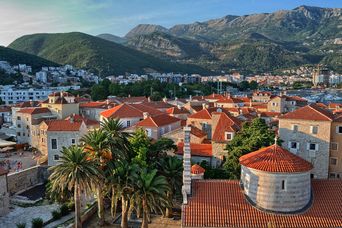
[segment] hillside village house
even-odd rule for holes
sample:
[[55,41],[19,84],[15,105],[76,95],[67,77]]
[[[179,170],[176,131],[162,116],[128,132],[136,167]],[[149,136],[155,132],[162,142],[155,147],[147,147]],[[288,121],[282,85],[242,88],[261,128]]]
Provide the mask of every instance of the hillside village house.
[[81,115],[91,120],[101,121],[100,120],[100,113],[104,111],[112,108],[116,106],[117,104],[109,100],[107,100],[105,101],[88,102],[82,103],[79,105],[80,113]]
[[312,163],[314,167],[311,173],[312,173],[313,177],[323,179],[328,178],[330,145],[331,133],[331,124],[334,118],[333,114],[327,110],[320,107],[315,104],[311,104],[279,117],[279,136],[283,141],[283,145],[291,152],[298,155],[304,159]]
[[279,95],[281,96],[276,96],[271,99],[271,100],[267,102],[267,111],[269,112],[273,112],[282,113],[291,112],[300,107],[302,107],[306,106],[308,102],[304,99],[297,96],[293,96]]
[[52,119],[56,118],[50,111],[48,108],[41,108],[35,107],[37,108],[23,108],[16,112],[16,117],[15,122],[17,139],[17,143],[20,144],[28,143],[31,144],[31,130],[32,126],[39,124],[42,120],[47,119]]
[[51,166],[56,165],[60,158],[63,147],[68,147],[74,145],[78,145],[82,137],[86,134],[88,130],[86,124],[82,121],[75,121],[72,117],[68,120],[54,120],[44,121],[39,125],[35,128],[35,132],[32,133],[32,146],[36,147],[43,155],[48,162],[48,165]]
[[181,127],[181,120],[175,117],[167,115],[168,114],[163,114],[151,116],[147,113],[145,111],[144,115],[144,119],[140,121],[130,128],[129,131],[133,131],[138,128],[141,128],[145,130],[147,134],[147,136],[153,139],[157,140],[163,136],[163,135],[176,129],[182,128]]
[[15,122],[17,118],[17,111],[18,111],[24,108],[35,107],[39,107],[39,102],[37,101],[30,101],[26,102],[18,103],[17,104],[11,107],[12,111],[12,121],[11,121],[14,126],[15,126]]
[[50,109],[52,113],[56,115],[58,119],[63,119],[70,115],[74,113],[79,113],[79,105],[80,104],[75,101],[75,96],[69,93],[65,92],[57,92],[50,94],[48,97],[48,99],[41,103],[41,107],[49,108]]
[[126,104],[124,103],[107,110],[100,113],[100,121],[104,121],[106,119],[115,118],[120,120],[124,128],[130,127],[134,125],[138,122],[144,119],[144,113],[148,113],[150,116],[159,115],[163,113],[153,108],[151,108],[141,104]]
[[252,102],[256,102],[265,103],[269,102],[273,96],[271,92],[259,91],[257,91],[253,93],[252,98]]

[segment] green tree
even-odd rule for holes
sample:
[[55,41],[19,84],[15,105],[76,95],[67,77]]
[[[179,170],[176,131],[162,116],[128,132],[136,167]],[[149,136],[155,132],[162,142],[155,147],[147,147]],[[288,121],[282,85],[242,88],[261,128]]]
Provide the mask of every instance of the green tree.
[[141,172],[134,176],[134,191],[132,197],[131,203],[131,207],[135,207],[136,208],[142,206],[143,216],[142,227],[147,228],[151,212],[159,212],[164,213],[163,208],[168,207],[169,203],[170,205],[169,199],[166,194],[166,192],[170,191],[169,184],[164,176],[158,175],[156,169],[148,171],[144,168]]
[[155,91],[155,93],[154,91],[150,97],[151,100],[154,101],[161,101],[162,99],[162,97],[160,93]]
[[258,88],[258,83],[257,82],[253,80],[253,82],[252,80],[249,84],[249,88],[252,90],[257,90]]
[[91,89],[91,94],[92,100],[96,101],[106,99],[108,95],[108,94],[105,90],[105,88],[101,85],[93,85]]
[[133,162],[140,165],[142,167],[147,167],[148,165],[147,161],[148,153],[149,150],[151,146],[151,141],[144,130],[145,129],[140,128],[139,127],[129,139],[130,144],[133,152],[134,152]]
[[[107,162],[112,158],[109,146],[107,134],[103,130],[99,129],[101,130],[96,130],[88,132],[88,134],[84,136],[81,140],[85,145],[85,151],[89,153],[91,158],[98,163],[98,171],[104,171],[106,167]],[[105,179],[104,175],[99,175],[96,187],[97,200],[98,204],[98,209],[99,225],[103,225],[105,223],[104,210],[104,195]]]
[[182,181],[183,165],[181,160],[176,157],[170,157],[170,156],[163,159],[162,159],[158,166],[159,169],[161,174],[166,177],[167,181],[169,184],[169,189],[167,192],[167,196],[169,200],[170,204],[169,207],[166,207],[165,216],[168,217],[172,217],[173,212],[172,211],[173,203],[172,205],[174,195],[181,192]]
[[226,149],[228,151],[228,155],[226,160],[224,164],[224,168],[226,169],[229,174],[231,179],[239,179],[240,175],[240,169],[239,158],[243,155],[255,151],[259,149],[273,144],[274,143],[275,135],[274,131],[270,130],[264,120],[260,118],[256,118],[250,123],[245,123],[242,128],[231,141],[227,144]]
[[98,180],[99,171],[98,171],[96,163],[91,159],[89,159],[89,155],[86,153],[84,153],[82,147],[73,146],[68,148],[63,148],[62,155],[58,164],[50,169],[52,173],[49,178],[51,185],[52,191],[56,191],[58,192],[63,191],[66,186],[70,191],[74,190],[75,214],[75,227],[79,228],[82,227],[81,214],[81,205],[80,196],[81,190],[89,195],[92,189],[92,182]]

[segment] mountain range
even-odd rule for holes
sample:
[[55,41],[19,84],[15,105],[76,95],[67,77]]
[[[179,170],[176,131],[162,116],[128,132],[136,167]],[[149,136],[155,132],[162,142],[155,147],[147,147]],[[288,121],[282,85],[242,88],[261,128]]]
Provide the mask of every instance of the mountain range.
[[227,71],[235,69],[247,74],[269,72],[310,64],[325,64],[332,70],[342,73],[342,8],[324,8],[305,6],[301,6],[291,10],[283,10],[272,13],[267,13],[238,16],[230,15],[217,19],[189,24],[176,25],[170,28],[166,28],[159,25],[143,24],[136,26],[123,37],[119,37],[111,34],[101,34],[96,37],[82,33],[36,34],[24,36],[19,38],[9,45],[9,48],[37,56],[59,64],[70,64],[83,68],[92,70],[102,75],[113,74],[121,74],[126,72],[139,73],[154,71],[210,74],[223,70]]

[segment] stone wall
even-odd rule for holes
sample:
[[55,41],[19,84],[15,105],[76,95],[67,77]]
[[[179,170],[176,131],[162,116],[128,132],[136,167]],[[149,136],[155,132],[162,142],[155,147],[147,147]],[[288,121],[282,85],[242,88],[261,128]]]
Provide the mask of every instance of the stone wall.
[[[321,179],[328,178],[329,156],[330,145],[331,125],[331,121],[317,121],[299,120],[283,119],[279,118],[279,137],[283,141],[282,145],[287,149],[313,164],[314,168],[312,172],[315,178],[319,178]],[[307,147],[307,143],[314,143],[318,144],[318,151],[314,152],[310,152]],[[299,147],[297,151],[292,150],[289,146],[289,142],[295,142],[299,143]],[[317,134],[311,134],[311,126],[317,126],[318,130]],[[292,125],[298,125],[298,131],[295,133],[292,129]]]
[[[241,166],[241,182],[243,183],[244,191],[251,201],[261,208],[277,212],[295,212],[304,208],[309,204],[311,197],[311,181],[309,172],[301,173],[272,173],[250,169],[244,166]],[[286,181],[284,183],[285,189],[282,189],[282,181]]]
[[330,157],[333,158],[337,159],[337,163],[335,164],[334,164],[330,162],[329,168],[329,172],[331,177],[335,176],[336,177],[342,178],[342,134],[340,134],[338,133],[336,128],[339,126],[342,126],[342,123],[340,122],[334,122],[332,123],[331,134],[331,143],[334,143],[336,147],[331,146],[330,151]]
[[0,216],[2,216],[8,213],[9,211],[9,195],[7,189],[7,179],[6,174],[0,176]]
[[27,189],[40,183],[44,183],[48,178],[49,175],[48,170],[48,166],[35,166],[30,168],[29,168],[19,172],[9,174],[7,177],[8,191],[10,195],[13,195],[20,192],[27,190]]

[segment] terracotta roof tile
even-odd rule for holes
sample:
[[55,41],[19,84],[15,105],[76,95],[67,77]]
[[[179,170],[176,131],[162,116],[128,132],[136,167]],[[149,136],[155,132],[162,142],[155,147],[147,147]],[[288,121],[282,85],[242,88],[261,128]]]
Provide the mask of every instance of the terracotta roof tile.
[[277,117],[281,115],[281,113],[275,112],[261,112],[260,115],[260,117]]
[[203,174],[205,171],[206,170],[199,165],[197,164],[194,165],[192,165],[191,169],[191,173],[194,174]]
[[83,122],[77,121],[72,122],[69,120],[50,120],[48,121],[44,121],[48,126],[47,132],[48,131],[79,131],[80,128]]
[[11,107],[6,106],[2,106],[1,108],[0,106],[0,112],[11,112],[12,111]]
[[154,115],[163,114],[160,111],[140,104],[125,104],[125,103],[104,111],[100,113],[100,114],[106,118],[134,118],[134,117],[138,118],[142,118],[144,112],[148,112],[151,116]]
[[151,108],[160,109],[167,109],[173,107],[174,107],[174,106],[170,104],[163,101],[152,101],[150,102],[143,102],[142,104]]
[[243,101],[237,98],[231,97],[224,97],[215,102],[218,103],[227,103],[231,104],[229,103],[236,104],[243,103]]
[[91,108],[106,109],[111,108],[117,105],[116,103],[112,102],[101,101],[98,101],[94,102],[90,102],[82,103],[78,106],[81,108]]
[[190,133],[195,136],[201,138],[207,136],[207,134],[205,132],[198,128],[194,126],[191,126],[191,130]]
[[35,108],[24,108],[18,111],[18,113],[28,114],[32,115],[46,113],[51,113],[49,109],[47,108],[43,108],[37,107]]
[[[192,156],[210,157],[212,157],[212,145],[210,144],[200,144],[190,143],[191,153]],[[184,142],[179,142],[177,145],[178,150],[177,150],[176,154],[181,155],[183,155]]]
[[277,145],[271,145],[271,146],[263,148],[254,152],[249,153],[240,157],[239,160],[241,165],[251,168],[263,171],[270,172],[279,172],[286,173],[301,172],[305,172],[309,171],[313,169],[313,165],[307,161],[300,157],[288,151]]
[[202,97],[205,99],[220,99],[224,98],[224,96],[220,94],[216,94],[215,93]]
[[175,117],[170,116],[166,114],[162,114],[161,115],[151,116],[147,117],[147,118],[142,120],[135,125],[138,127],[159,127],[167,125],[178,122],[182,121],[181,120]]
[[176,107],[172,107],[168,109],[167,108],[166,113],[171,114],[190,114],[190,112],[186,109],[183,107],[180,108]]
[[247,202],[237,180],[195,180],[192,185],[192,194],[188,199],[188,204],[182,206],[182,227],[220,227],[253,228],[275,227],[298,228],[323,228],[342,227],[342,212],[341,208],[342,202],[342,180],[312,180],[313,202],[311,207],[306,211],[300,214],[287,215],[264,212],[254,207]]
[[311,104],[306,106],[305,106],[298,109],[292,112],[290,112],[284,115],[279,117],[281,119],[296,119],[307,120],[326,121],[330,121],[334,118],[333,113],[326,109],[322,108],[316,104]]
[[89,119],[80,115],[74,114],[71,115],[65,118],[65,120],[69,120],[69,122],[72,117],[74,121],[81,122],[83,121],[86,125],[86,126],[90,126],[99,125],[101,124],[97,121]]
[[213,129],[214,133],[213,134],[212,140],[217,142],[221,142],[226,141],[225,138],[225,132],[236,132],[240,129],[241,125],[241,121],[236,118],[232,116],[225,113],[214,112],[213,115],[220,115],[215,129]]

